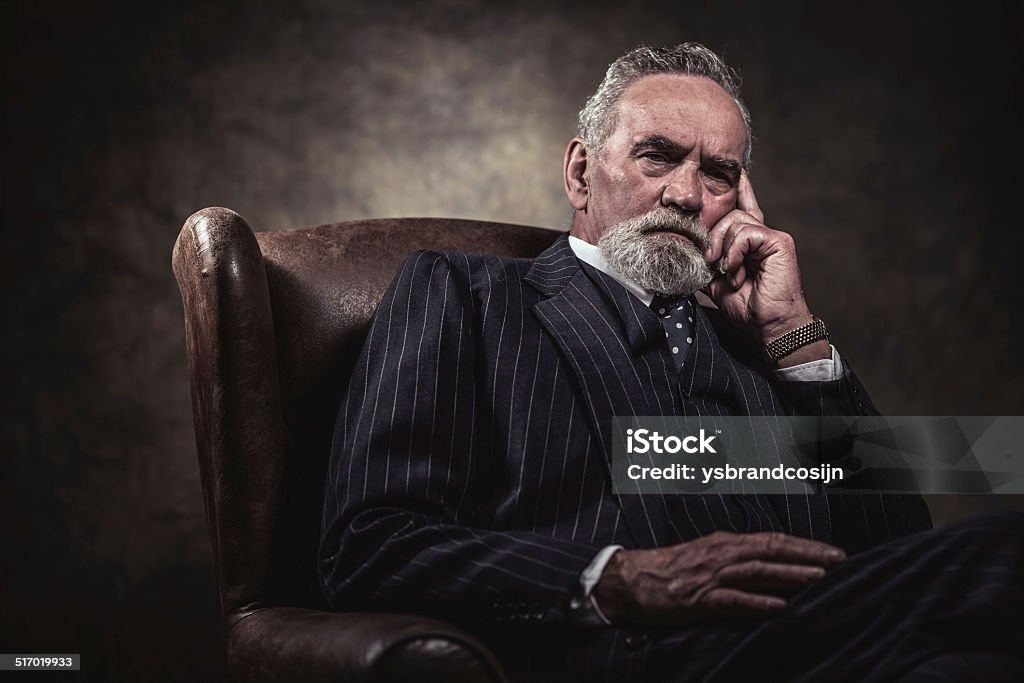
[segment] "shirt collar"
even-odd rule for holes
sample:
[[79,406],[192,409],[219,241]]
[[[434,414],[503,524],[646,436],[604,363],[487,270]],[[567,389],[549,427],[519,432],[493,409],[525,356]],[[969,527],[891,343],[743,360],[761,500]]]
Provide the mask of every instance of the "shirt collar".
[[644,289],[637,284],[621,275],[604,260],[598,247],[573,236],[569,234],[568,241],[570,246],[576,257],[611,277],[648,307],[654,299],[654,292]]

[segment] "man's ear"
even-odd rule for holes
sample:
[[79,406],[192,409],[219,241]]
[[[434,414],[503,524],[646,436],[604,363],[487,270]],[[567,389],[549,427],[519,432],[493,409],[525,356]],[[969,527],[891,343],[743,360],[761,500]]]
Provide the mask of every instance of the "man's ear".
[[586,141],[579,137],[574,137],[569,143],[566,150],[564,160],[564,188],[570,204],[576,210],[581,211],[587,208],[589,197],[589,190],[587,176],[588,153]]

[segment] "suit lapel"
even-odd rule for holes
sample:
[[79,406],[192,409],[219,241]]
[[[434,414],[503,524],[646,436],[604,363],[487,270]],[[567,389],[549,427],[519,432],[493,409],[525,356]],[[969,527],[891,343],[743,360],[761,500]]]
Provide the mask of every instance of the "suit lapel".
[[[633,344],[645,345],[655,338],[652,328],[641,321],[631,331],[624,316],[620,316],[616,302],[604,296],[580,265],[564,236],[538,258],[524,279],[546,297],[533,306],[532,312],[567,359],[577,381],[580,395],[604,460],[609,478],[612,470],[611,452],[613,415],[659,415],[638,373],[633,355]],[[665,521],[646,495],[618,495],[618,500],[634,541],[641,547],[655,546],[662,535]]]

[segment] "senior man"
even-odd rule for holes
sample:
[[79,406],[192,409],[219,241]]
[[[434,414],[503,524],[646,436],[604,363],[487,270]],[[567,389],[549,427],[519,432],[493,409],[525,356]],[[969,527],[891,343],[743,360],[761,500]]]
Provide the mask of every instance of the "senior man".
[[579,134],[567,146],[564,163],[565,192],[574,211],[571,229],[535,260],[507,259],[477,254],[418,252],[408,259],[381,303],[339,416],[326,490],[321,566],[324,593],[333,608],[417,612],[463,623],[486,637],[515,675],[592,680],[800,680],[970,680],[1019,670],[1020,627],[995,632],[978,626],[1021,614],[1021,517],[984,517],[934,532],[920,496],[614,495],[610,477],[611,422],[614,415],[874,415],[870,399],[805,303],[793,238],[767,225],[748,176],[752,127],[733,72],[710,49],[691,43],[663,49],[638,48],[615,61],[581,113]]

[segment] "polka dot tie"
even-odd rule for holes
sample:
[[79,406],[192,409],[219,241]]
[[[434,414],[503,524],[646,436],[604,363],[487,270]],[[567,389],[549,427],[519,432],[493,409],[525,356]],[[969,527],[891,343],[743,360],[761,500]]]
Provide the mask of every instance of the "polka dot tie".
[[681,368],[694,341],[694,312],[693,303],[690,298],[670,298],[657,295],[653,300],[650,307],[659,317],[665,330],[665,334],[668,347],[675,362],[677,370]]

